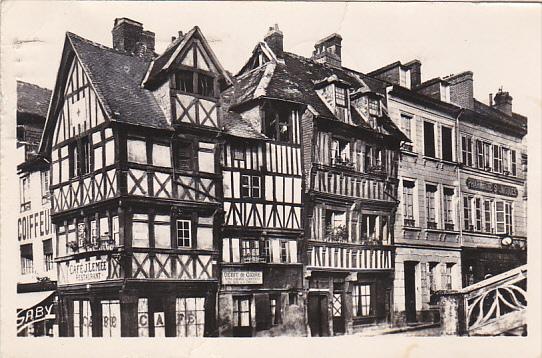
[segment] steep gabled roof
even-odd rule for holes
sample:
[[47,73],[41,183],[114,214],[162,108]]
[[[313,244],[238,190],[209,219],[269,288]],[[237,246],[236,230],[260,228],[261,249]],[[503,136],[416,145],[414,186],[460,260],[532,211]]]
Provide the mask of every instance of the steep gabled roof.
[[231,77],[228,73],[222,66],[215,55],[204,36],[199,27],[195,25],[189,32],[182,36],[179,36],[164,53],[154,59],[146,74],[142,80],[142,84],[145,86],[149,85],[157,81],[161,81],[162,75],[168,71],[178,56],[192,38],[197,37],[198,39],[218,70],[225,79],[228,84],[232,83]]
[[51,101],[51,108],[48,114],[45,129],[39,151],[43,153],[49,147],[58,111],[62,108],[64,101],[64,92],[71,64],[75,59],[79,62],[89,80],[91,87],[95,92],[100,106],[104,111],[107,120],[161,129],[171,129],[170,125],[151,92],[139,86],[150,64],[146,60],[102,45],[83,38],[73,33],[67,32],[62,56]]
[[17,112],[29,114],[41,117],[45,120],[50,102],[52,91],[49,89],[43,88],[33,84],[21,81],[17,81]]

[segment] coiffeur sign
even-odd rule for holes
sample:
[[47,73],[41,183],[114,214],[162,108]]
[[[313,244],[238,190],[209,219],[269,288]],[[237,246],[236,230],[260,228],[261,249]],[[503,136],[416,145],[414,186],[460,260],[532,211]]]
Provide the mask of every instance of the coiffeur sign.
[[67,283],[80,283],[98,281],[106,280],[108,276],[108,261],[104,259],[95,259],[97,260],[86,261],[77,263],[72,261],[67,268]]
[[50,295],[37,304],[29,308],[21,310],[17,313],[17,331],[20,332],[21,331],[30,325],[38,322],[50,319],[55,319],[55,314],[54,299],[55,293],[51,291]]

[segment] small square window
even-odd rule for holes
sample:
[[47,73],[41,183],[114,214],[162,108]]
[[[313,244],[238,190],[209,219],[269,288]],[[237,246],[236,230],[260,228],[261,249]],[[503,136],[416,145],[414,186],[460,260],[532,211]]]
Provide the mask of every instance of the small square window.
[[259,176],[243,175],[241,177],[241,193],[242,197],[249,198],[260,198],[261,194],[261,180]]

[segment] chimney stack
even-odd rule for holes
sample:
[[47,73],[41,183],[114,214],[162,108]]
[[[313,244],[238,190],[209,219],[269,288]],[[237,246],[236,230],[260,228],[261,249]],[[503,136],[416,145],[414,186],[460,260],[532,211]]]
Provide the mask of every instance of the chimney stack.
[[496,95],[495,94],[493,107],[497,109],[503,113],[509,116],[512,116],[512,102],[513,98],[510,96],[509,92],[504,92],[501,87]]
[[324,63],[334,67],[341,67],[341,48],[342,38],[339,34],[333,33],[325,38],[320,40],[315,44],[312,59],[319,63]]
[[269,27],[269,32],[265,35],[264,40],[265,42],[273,52],[278,59],[283,58],[283,32],[279,29],[278,24],[273,25],[275,26]]
[[489,106],[493,106],[493,94],[491,93],[489,93],[489,99],[488,104]]
[[444,78],[450,85],[450,99],[451,103],[455,104],[463,108],[472,109],[474,108],[473,78],[473,72],[469,71],[466,71],[456,75],[451,75]]
[[117,50],[124,51],[128,53],[137,55],[141,57],[150,58],[154,57],[155,41],[155,35],[152,31],[143,31],[143,24],[127,18],[115,18],[114,25],[112,32],[113,42],[113,47]]
[[408,67],[410,70],[411,87],[409,88],[414,88],[418,86],[422,83],[421,78],[421,63],[419,60],[415,59],[405,64],[404,66]]

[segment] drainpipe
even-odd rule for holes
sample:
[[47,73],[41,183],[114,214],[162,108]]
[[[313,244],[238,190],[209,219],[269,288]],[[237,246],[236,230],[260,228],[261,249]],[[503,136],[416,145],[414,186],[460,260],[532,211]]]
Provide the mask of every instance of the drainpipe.
[[[458,193],[459,201],[458,206],[459,214],[459,221],[458,225],[459,229],[459,238],[460,250],[463,246],[463,232],[462,225],[464,221],[462,204],[463,206],[463,195],[461,187],[461,178],[460,165],[462,164],[458,164],[456,168],[457,173],[458,187]],[[459,119],[461,115],[464,111],[464,108],[461,108],[457,115],[455,119],[456,123],[456,159],[458,163],[460,162],[458,157],[462,155],[461,148],[461,140],[459,124]],[[463,266],[460,271],[461,277],[461,287],[463,286],[462,275],[463,270]]]

